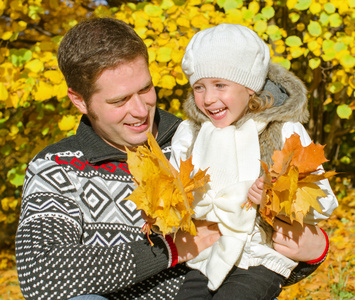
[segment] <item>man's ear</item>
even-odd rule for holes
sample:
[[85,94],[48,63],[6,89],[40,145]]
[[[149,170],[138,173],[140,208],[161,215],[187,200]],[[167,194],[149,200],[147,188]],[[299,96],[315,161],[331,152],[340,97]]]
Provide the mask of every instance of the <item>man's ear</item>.
[[78,93],[74,91],[70,88],[69,87],[67,92],[68,96],[72,102],[78,109],[82,114],[87,114],[87,107],[85,102],[82,96]]

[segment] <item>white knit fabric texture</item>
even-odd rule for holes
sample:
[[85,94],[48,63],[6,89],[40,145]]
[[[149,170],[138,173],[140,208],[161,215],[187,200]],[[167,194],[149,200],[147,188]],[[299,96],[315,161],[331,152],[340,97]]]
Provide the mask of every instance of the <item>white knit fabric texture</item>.
[[187,46],[182,62],[182,70],[189,79],[191,86],[197,81],[202,78],[223,78],[237,83],[247,87],[256,92],[260,91],[264,85],[268,70],[268,66],[270,61],[270,52],[269,48],[263,40],[252,30],[245,26],[234,24],[223,24],[203,30],[194,35]]
[[241,128],[237,129],[233,126],[222,128],[217,128],[209,121],[203,123],[196,140],[192,154],[195,170],[209,168],[208,172],[212,179],[206,192],[195,193],[195,218],[218,222],[222,237],[211,247],[203,251],[195,258],[187,263],[189,267],[197,269],[207,276],[209,280],[208,287],[212,290],[216,290],[221,284],[231,269],[237,262],[241,255],[248,236],[252,231],[254,227],[256,212],[254,207],[248,210],[240,206],[247,201],[247,193],[249,188],[258,177],[260,169],[260,155],[257,124],[252,120],[248,120]]

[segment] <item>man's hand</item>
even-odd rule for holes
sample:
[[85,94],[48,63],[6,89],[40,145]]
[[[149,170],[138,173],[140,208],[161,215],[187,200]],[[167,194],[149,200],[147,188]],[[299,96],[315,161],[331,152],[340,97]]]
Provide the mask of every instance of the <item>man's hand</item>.
[[[212,245],[220,238],[221,234],[216,223],[200,220],[194,220],[197,231],[197,235],[193,236],[186,232],[180,230],[176,233],[175,242],[178,254],[178,264],[189,260],[195,257],[202,251]],[[173,237],[173,235],[170,236]]]
[[[194,220],[196,228],[197,234],[195,237],[187,232],[180,230],[176,233],[175,240],[174,242],[177,249],[178,255],[178,263],[181,263],[190,260],[198,255],[202,251],[207,248],[211,246],[218,240],[221,235],[219,231],[217,223],[215,223],[203,220]],[[143,210],[141,212],[142,217],[145,221],[149,223],[154,224],[155,220],[147,216]],[[174,239],[174,234],[169,235]]]
[[295,221],[291,224],[290,219],[284,216],[278,216],[275,220],[273,227],[274,231],[273,235],[274,249],[281,254],[285,255],[287,257],[296,261],[309,261],[317,259],[322,255],[326,247],[326,239],[323,233],[318,226],[304,224],[304,226]]

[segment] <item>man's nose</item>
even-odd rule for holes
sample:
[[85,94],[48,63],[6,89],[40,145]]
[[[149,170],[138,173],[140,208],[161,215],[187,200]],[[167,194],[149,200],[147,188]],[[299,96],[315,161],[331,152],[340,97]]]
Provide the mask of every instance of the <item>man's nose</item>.
[[147,105],[143,98],[138,94],[136,95],[134,95],[131,100],[131,113],[136,116],[146,116],[148,111]]

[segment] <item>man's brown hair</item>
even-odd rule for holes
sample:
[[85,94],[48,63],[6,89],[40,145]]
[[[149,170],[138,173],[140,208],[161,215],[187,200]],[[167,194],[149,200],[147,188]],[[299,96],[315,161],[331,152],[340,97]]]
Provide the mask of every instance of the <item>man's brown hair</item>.
[[81,95],[88,105],[95,90],[95,82],[104,70],[108,69],[112,69],[125,62],[129,62],[140,56],[144,58],[148,65],[148,55],[147,48],[143,41],[130,26],[123,21],[111,18],[96,18],[84,21],[71,28],[66,34],[59,45],[58,54],[58,61],[59,67],[65,78],[68,87]]

